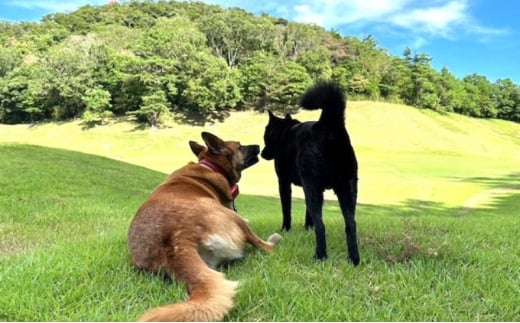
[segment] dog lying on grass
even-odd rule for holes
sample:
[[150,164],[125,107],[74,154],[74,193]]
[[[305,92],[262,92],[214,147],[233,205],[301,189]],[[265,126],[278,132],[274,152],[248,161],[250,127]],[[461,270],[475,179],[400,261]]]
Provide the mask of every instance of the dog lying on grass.
[[221,321],[233,305],[233,298],[236,292],[237,282],[227,280],[223,274],[213,269],[217,266],[242,257],[246,241],[270,253],[281,238],[278,234],[271,235],[267,242],[259,238],[248,225],[233,209],[233,201],[238,191],[236,183],[240,180],[242,171],[258,162],[259,146],[255,145],[243,146],[237,141],[225,141],[207,132],[203,132],[202,137],[207,147],[192,141],[189,142],[192,151],[199,159],[199,163],[190,163],[174,172],[160,185],[153,191],[148,199],[138,210],[130,225],[128,236],[128,243],[134,265],[138,268],[154,273],[164,274],[185,283],[189,294],[189,300],[156,308],[149,311],[140,318],[141,321]]
[[345,222],[349,258],[354,265],[359,265],[360,259],[357,243],[355,216],[355,210],[357,199],[358,166],[354,150],[344,124],[345,99],[342,91],[336,84],[329,82],[319,82],[307,90],[302,97],[300,103],[304,109],[322,109],[319,121],[303,122],[294,119],[288,114],[283,118],[278,118],[269,110],[269,120],[265,129],[264,138],[265,146],[260,155],[267,160],[273,159],[278,180],[283,216],[282,230],[291,230],[291,183],[303,187],[306,206],[306,216],[305,225],[307,229],[314,226],[316,241],[315,258],[320,259],[327,259],[325,228],[322,219],[323,191],[332,188],[338,198],[340,206]]

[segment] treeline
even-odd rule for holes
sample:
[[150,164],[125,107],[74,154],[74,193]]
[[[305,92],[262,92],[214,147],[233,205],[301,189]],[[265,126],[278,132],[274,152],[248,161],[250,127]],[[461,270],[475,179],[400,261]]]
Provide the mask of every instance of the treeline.
[[501,79],[492,84],[485,76],[475,74],[459,79],[445,68],[438,72],[430,66],[431,57],[406,50],[401,57],[391,56],[371,37],[363,39],[340,35],[317,26],[293,22],[267,15],[256,16],[238,8],[228,9],[196,2],[152,1],[132,1],[123,4],[113,3],[97,7],[85,6],[69,14],[58,13],[46,16],[38,23],[0,23],[0,123],[17,123],[82,118],[88,123],[101,123],[111,116],[134,115],[139,120],[155,125],[171,115],[207,120],[223,115],[229,110],[246,109],[292,111],[303,90],[317,79],[332,79],[341,84],[350,99],[365,99],[404,103],[421,108],[455,112],[473,117],[498,118],[520,122],[520,88],[510,79]]

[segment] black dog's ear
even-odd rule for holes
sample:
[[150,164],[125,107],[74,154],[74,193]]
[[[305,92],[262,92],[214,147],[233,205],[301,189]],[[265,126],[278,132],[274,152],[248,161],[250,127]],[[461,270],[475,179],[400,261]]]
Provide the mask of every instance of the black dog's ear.
[[276,116],[271,112],[273,111],[269,110],[268,111],[269,118],[270,120],[274,118]]
[[202,138],[210,151],[211,152],[215,154],[224,154],[226,151],[223,140],[216,136],[208,132],[202,132],[201,134]]
[[189,144],[192,151],[197,157],[207,148],[205,146],[201,145],[194,141],[189,141]]
[[292,118],[290,114],[288,112],[285,117],[286,120],[292,120]]

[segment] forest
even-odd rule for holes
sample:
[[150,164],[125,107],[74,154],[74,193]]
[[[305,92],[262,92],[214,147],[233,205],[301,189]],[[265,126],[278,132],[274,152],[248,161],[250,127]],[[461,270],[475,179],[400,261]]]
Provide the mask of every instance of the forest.
[[38,22],[0,22],[0,123],[12,124],[82,119],[88,124],[103,124],[109,117],[132,116],[136,121],[156,126],[172,116],[181,116],[184,120],[204,122],[225,116],[229,111],[250,109],[262,111],[269,109],[285,113],[296,111],[298,99],[308,85],[319,79],[331,79],[340,84],[350,100],[369,100],[402,103],[421,108],[482,118],[496,118],[520,122],[520,87],[508,78],[492,82],[482,75],[474,74],[457,79],[447,68],[437,71],[430,66],[432,58],[426,53],[414,53],[408,48],[400,57],[391,55],[370,36],[363,39],[352,37],[314,25],[290,21],[265,14],[255,15],[238,8],[224,8],[197,2],[149,1],[112,2],[102,6],[84,6],[74,12],[49,14]]

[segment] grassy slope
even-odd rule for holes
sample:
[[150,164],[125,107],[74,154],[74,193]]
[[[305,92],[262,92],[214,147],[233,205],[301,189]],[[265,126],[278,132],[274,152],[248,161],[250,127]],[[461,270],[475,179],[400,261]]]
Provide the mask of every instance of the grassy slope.
[[[426,110],[420,110],[400,105],[366,102],[350,102],[347,112],[347,124],[360,161],[360,202],[394,204],[402,202],[404,198],[434,201],[458,206],[485,187],[481,185],[468,185],[458,179],[469,177],[505,176],[520,162],[520,126],[509,122],[472,119],[453,114],[445,116]],[[212,131],[224,138],[238,138],[244,143],[262,143],[262,133],[267,119],[265,114],[242,112],[232,114],[224,123],[220,122],[207,126],[174,125],[170,128],[156,131],[141,130],[129,123],[119,123],[106,127],[100,127],[84,131],[78,122],[59,125],[51,124],[36,125],[0,126],[0,142],[19,142],[75,150],[105,156],[168,173],[194,159],[186,141],[191,139],[200,140],[200,132],[204,130]],[[276,179],[271,162],[263,161],[247,171],[241,184],[241,192],[248,194],[277,196]],[[301,120],[311,120],[316,118],[319,112],[309,112],[305,111],[295,116]],[[302,190],[295,187],[295,196],[303,197]],[[327,198],[334,199],[333,195],[328,193]],[[447,186],[451,194],[445,194]]]
[[[250,248],[246,259],[224,270],[230,278],[242,281],[242,289],[236,298],[237,305],[228,320],[262,321],[367,320],[371,321],[486,320],[512,321],[518,318],[520,256],[516,242],[519,235],[520,177],[518,166],[520,147],[520,126],[505,122],[467,119],[456,115],[444,116],[400,106],[353,102],[349,109],[348,124],[361,166],[358,223],[363,261],[361,267],[353,268],[346,262],[342,219],[335,202],[327,202],[325,208],[330,260],[317,264],[310,259],[314,243],[313,233],[301,229],[303,206],[300,199],[294,206],[295,230],[286,234],[275,254],[268,256]],[[132,271],[126,246],[126,231],[131,217],[152,188],[164,178],[163,174],[98,157],[39,147],[0,144],[0,286],[0,320],[32,321],[131,320],[147,308],[181,299],[185,293],[182,287]],[[181,126],[154,132],[135,130],[128,123],[81,131],[76,124],[0,127],[0,141],[11,141],[61,147],[99,154],[167,171],[191,161],[186,141],[198,137],[202,127]],[[262,162],[245,173],[238,208],[263,238],[278,229],[281,221],[276,192],[271,163]],[[266,116],[250,113],[237,113],[224,122],[204,128],[226,137],[239,137],[244,142],[259,142]],[[317,114],[305,112],[298,116],[303,120],[312,119]]]

